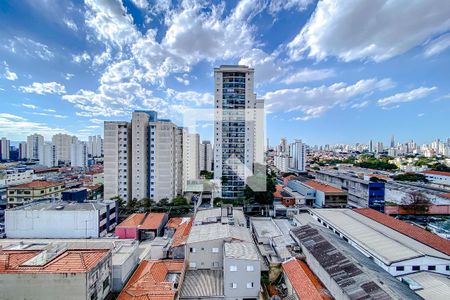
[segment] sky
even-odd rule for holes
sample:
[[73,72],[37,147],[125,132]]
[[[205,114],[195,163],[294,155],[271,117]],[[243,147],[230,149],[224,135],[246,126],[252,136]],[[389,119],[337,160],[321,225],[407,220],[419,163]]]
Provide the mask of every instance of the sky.
[[[73,1],[69,0],[5,0],[0,2],[0,135],[15,141],[25,140],[28,134],[41,133],[47,139],[59,132],[73,134],[85,140],[89,135],[103,134],[103,120],[130,120],[132,111],[139,109],[158,111],[160,117],[169,118],[180,125],[192,109],[213,108],[213,69],[223,64],[242,64],[255,68],[255,93],[266,102],[266,131],[271,145],[275,145],[281,137],[304,140],[307,144],[366,143],[371,139],[388,143],[392,134],[400,141],[415,140],[419,143],[428,143],[437,138],[450,138],[450,7],[447,0],[334,0],[243,0],[239,1],[101,0]],[[213,129],[211,121],[203,121],[196,127],[202,139],[212,139]]]

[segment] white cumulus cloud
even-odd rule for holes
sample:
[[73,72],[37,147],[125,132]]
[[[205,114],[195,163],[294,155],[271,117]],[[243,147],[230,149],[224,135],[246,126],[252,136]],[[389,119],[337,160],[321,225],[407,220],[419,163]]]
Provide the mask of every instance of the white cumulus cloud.
[[38,82],[33,82],[31,85],[27,86],[23,86],[19,87],[19,90],[25,93],[34,93],[42,95],[47,94],[64,94],[66,93],[65,86],[59,83],[55,82],[46,82],[42,83]]

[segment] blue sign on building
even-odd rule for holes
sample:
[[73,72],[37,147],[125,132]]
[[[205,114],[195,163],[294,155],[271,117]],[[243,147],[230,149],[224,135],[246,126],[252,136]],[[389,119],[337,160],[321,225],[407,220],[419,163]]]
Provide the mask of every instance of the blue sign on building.
[[368,207],[384,213],[385,201],[385,183],[383,182],[370,182],[368,191],[369,195],[368,200]]

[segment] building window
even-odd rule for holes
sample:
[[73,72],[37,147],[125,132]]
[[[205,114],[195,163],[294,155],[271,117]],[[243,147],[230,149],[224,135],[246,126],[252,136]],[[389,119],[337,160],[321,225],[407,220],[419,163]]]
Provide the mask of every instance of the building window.
[[252,288],[254,287],[254,283],[252,282],[248,282],[246,286],[247,286],[248,290],[250,288]]
[[232,266],[234,265],[230,266],[230,271],[232,272],[236,272],[237,270],[237,266]]
[[196,263],[194,262],[190,262],[189,265],[190,268],[196,268]]
[[195,253],[196,251],[196,249],[194,248],[190,248],[190,253]]
[[404,271],[404,266],[397,266],[396,269],[396,271]]
[[231,287],[232,289],[236,289],[237,287],[237,283],[231,283]]
[[420,266],[412,266],[412,270],[415,271],[420,271]]
[[247,265],[246,270],[250,272],[254,271],[254,266],[252,265]]
[[219,248],[212,248],[212,253],[218,253],[219,252]]
[[436,270],[436,266],[428,266],[428,270],[431,271],[435,271]]
[[450,271],[450,265],[447,265],[446,267],[446,271]]
[[107,289],[109,286],[109,277],[107,277],[103,282],[103,290]]

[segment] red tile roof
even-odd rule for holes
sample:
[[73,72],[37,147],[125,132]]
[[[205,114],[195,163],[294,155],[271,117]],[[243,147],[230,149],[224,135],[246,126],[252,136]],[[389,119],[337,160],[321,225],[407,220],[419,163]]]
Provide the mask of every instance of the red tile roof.
[[63,252],[44,264],[32,266],[23,264],[43,251],[41,250],[6,250],[0,251],[0,273],[81,273],[87,272],[94,268],[100,261],[108,255],[109,251],[108,249],[70,249]]
[[329,299],[333,299],[329,296],[327,291],[305,263],[300,261],[296,259],[292,259],[285,262],[282,265],[283,270],[293,287],[297,295],[301,299],[316,300]]
[[319,190],[326,193],[344,193],[344,191],[342,190],[329,185],[323,184],[314,180],[303,181],[304,185],[305,184],[316,190]]
[[116,227],[120,228],[123,227],[132,228],[137,227],[140,229],[158,229],[163,221],[166,214],[164,213],[148,213],[147,216],[143,213],[136,213],[131,215]]
[[353,210],[390,228],[399,232],[405,235],[439,251],[448,255],[450,255],[450,240],[443,239],[437,235],[427,231],[417,226],[396,219],[372,209],[368,208],[359,208]]
[[161,225],[166,215],[165,213],[149,213],[145,219],[139,227],[139,229],[158,229]]
[[191,218],[188,222],[185,222],[180,225],[176,230],[175,234],[173,236],[172,246],[170,247],[177,247],[185,244],[191,230],[193,222]]
[[49,181],[37,180],[31,182],[13,186],[13,188],[45,188],[50,187],[63,185],[62,183]]
[[437,171],[431,170],[426,170],[428,171],[423,171],[424,174],[430,174],[434,175],[449,176],[450,178],[450,172]]
[[[184,272],[184,260],[144,260],[136,270],[120,294],[117,300],[129,300],[134,299],[145,300],[171,300],[175,299],[177,291],[172,282],[166,281],[166,277],[169,272],[178,273],[182,276]],[[182,285],[179,283],[178,287]]]
[[449,198],[450,200],[450,193],[444,193],[446,194],[441,194],[438,196],[445,198]]
[[169,219],[166,225],[166,227],[170,228],[174,228],[174,229],[178,228],[181,224],[183,220],[183,218],[179,217],[173,217]]
[[145,218],[145,214],[143,213],[134,213],[128,217],[122,222],[116,227],[136,227],[141,224],[144,218]]

